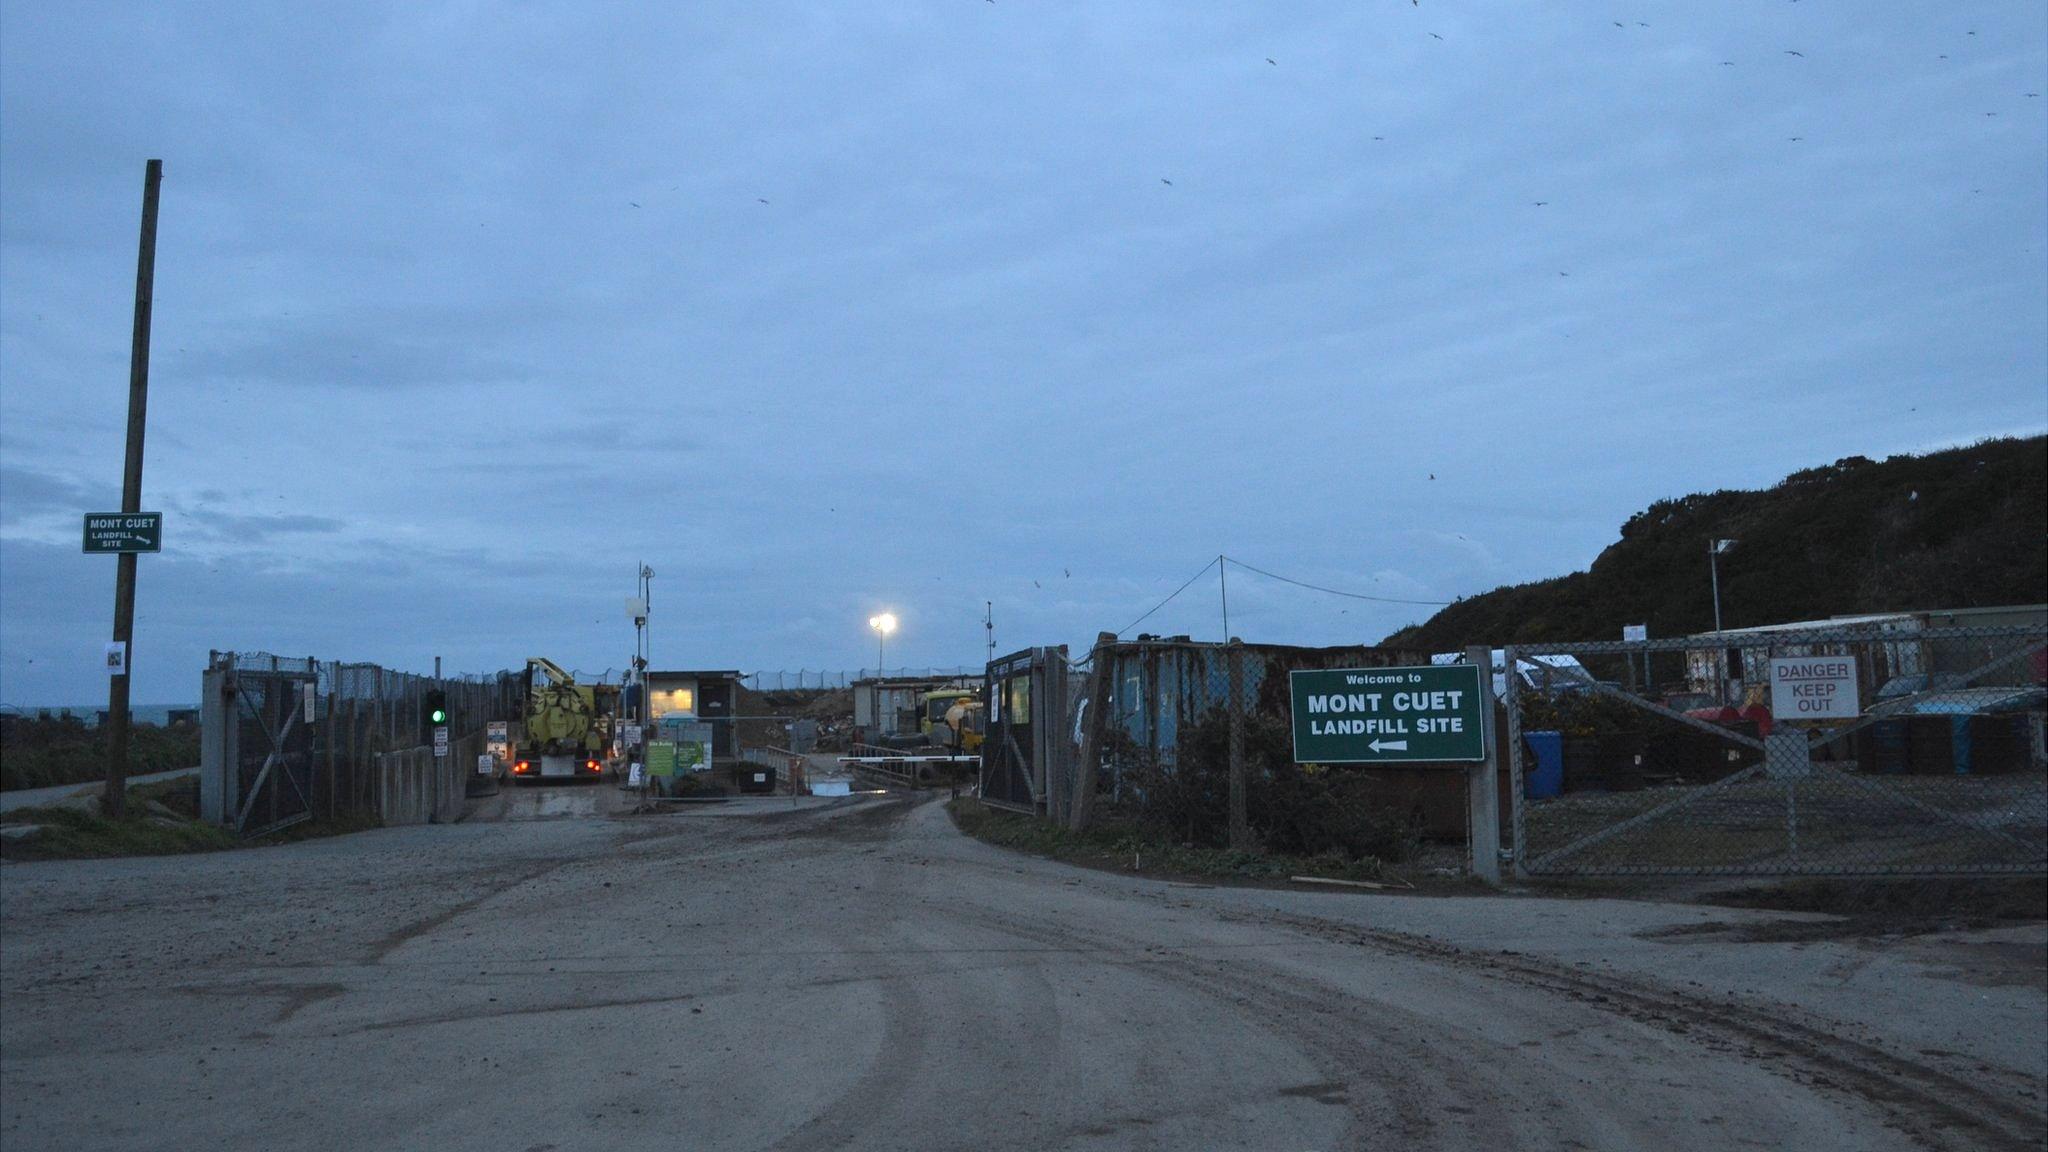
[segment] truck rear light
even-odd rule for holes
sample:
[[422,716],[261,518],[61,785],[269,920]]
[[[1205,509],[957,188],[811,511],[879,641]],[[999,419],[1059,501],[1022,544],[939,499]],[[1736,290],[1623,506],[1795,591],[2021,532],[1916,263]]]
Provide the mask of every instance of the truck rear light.
[[525,760],[521,760],[515,763],[513,770],[516,773],[527,773],[530,769],[530,763]]
[[591,771],[598,771],[600,766],[598,760],[592,759],[586,761],[586,768]]

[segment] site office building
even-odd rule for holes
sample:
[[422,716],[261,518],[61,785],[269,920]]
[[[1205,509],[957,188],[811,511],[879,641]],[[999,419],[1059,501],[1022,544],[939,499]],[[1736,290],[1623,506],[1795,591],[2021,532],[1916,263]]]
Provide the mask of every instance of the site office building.
[[735,670],[681,670],[677,671],[648,671],[645,675],[651,740],[659,737],[663,720],[705,722],[713,727],[713,758],[738,759],[735,719],[737,712],[737,695],[741,673]]
[[871,742],[881,738],[920,731],[921,722],[921,701],[924,694],[943,689],[980,689],[982,679],[977,676],[940,677],[873,677],[856,680],[851,684],[857,742]]

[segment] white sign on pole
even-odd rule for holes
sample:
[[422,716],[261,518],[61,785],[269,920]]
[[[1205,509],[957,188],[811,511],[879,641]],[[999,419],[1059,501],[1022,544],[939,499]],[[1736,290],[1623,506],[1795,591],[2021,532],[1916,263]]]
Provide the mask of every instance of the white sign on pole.
[[635,724],[624,725],[622,732],[622,741],[625,747],[638,747],[642,742],[642,726]]
[[642,772],[642,765],[636,761],[630,764],[629,776],[627,781],[628,787],[636,788],[642,786],[643,781]]
[[317,684],[313,681],[304,681],[302,685],[302,698],[305,722],[312,723],[318,719],[317,708],[318,704]]
[[1773,657],[1769,663],[1772,714],[1775,721],[1855,719],[1860,713],[1856,661],[1854,656]]
[[479,755],[477,762],[477,775],[493,775],[495,768],[495,757],[488,753]]
[[1648,640],[1646,624],[1633,624],[1631,625],[1624,625],[1622,639],[1626,642],[1642,642]]
[[121,676],[127,674],[127,641],[114,641],[106,643],[105,650],[106,669],[109,676]]
[[449,739],[449,729],[445,726],[435,726],[433,733],[434,756],[439,759],[448,755]]
[[501,720],[487,721],[487,741],[493,743],[505,743],[508,739],[508,722]]

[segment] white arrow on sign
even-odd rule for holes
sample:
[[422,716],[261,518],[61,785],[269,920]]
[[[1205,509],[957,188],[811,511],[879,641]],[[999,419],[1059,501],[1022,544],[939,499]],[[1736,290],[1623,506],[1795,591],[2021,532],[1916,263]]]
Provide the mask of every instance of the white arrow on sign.
[[1394,750],[1405,751],[1409,749],[1407,740],[1393,741],[1383,741],[1376,739],[1369,744],[1369,748],[1375,753],[1387,750]]

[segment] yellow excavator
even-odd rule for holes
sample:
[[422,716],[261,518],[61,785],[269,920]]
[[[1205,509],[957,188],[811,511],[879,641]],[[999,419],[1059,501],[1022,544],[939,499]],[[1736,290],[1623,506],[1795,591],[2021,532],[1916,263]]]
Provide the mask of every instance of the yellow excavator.
[[527,660],[523,722],[512,768],[515,779],[599,778],[603,775],[605,750],[609,742],[610,721],[598,708],[595,687],[577,684],[572,675],[550,660],[537,657]]

